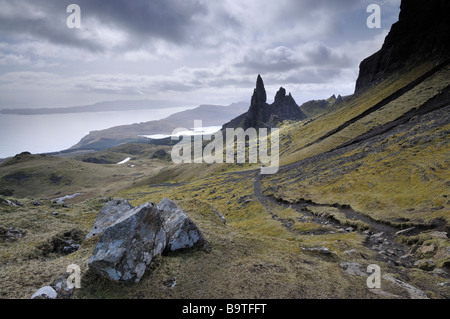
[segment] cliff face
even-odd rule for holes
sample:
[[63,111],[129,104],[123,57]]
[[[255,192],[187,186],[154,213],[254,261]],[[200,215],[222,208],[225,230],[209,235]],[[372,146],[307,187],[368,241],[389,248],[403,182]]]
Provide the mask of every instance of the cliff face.
[[267,104],[267,96],[263,81],[260,75],[258,75],[255,88],[251,99],[251,104],[247,112],[224,124],[223,129],[228,128],[233,128],[242,127],[244,130],[250,127],[258,128],[265,127],[269,128],[277,126],[281,122],[285,120],[302,120],[308,118],[301,110],[290,93],[286,96],[286,90],[282,86],[276,94],[273,104]]
[[385,79],[393,73],[400,70],[409,65],[413,65],[425,61],[431,61],[438,63],[445,61],[450,57],[450,20],[447,13],[450,12],[450,1],[446,0],[431,0],[427,1],[413,0],[402,0],[400,10],[399,21],[392,25],[392,27],[381,49],[371,56],[361,62],[359,76],[356,83],[355,92],[359,92]]

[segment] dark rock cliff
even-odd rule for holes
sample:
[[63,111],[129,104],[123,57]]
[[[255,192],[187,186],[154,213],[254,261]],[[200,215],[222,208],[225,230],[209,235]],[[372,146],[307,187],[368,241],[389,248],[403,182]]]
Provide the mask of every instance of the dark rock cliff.
[[400,70],[405,67],[426,61],[432,61],[437,64],[446,60],[450,57],[450,20],[448,17],[450,10],[450,1],[446,0],[431,0],[427,1],[415,0],[402,0],[400,8],[399,21],[392,25],[391,29],[381,49],[371,56],[361,62],[359,74],[356,84],[355,93],[364,90],[385,79],[395,72]]

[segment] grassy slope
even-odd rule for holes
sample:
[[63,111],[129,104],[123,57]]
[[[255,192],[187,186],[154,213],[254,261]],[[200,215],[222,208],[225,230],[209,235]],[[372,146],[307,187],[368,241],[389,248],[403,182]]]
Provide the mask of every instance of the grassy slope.
[[[287,170],[267,179],[265,183],[266,188],[275,183],[280,187],[275,195],[281,198],[294,201],[303,198],[323,203],[334,203],[349,204],[354,208],[377,219],[392,220],[401,218],[428,222],[434,218],[440,218],[450,222],[448,197],[449,165],[450,153],[447,136],[450,126],[447,119],[430,119],[425,122],[411,120],[410,125],[381,139],[374,139],[369,143],[346,148],[341,152],[331,153],[310,163],[306,161],[301,168],[302,174],[297,174]],[[286,163],[302,160],[314,155],[329,151],[341,144],[399,117],[408,111],[416,108],[440,92],[450,84],[450,68],[447,67],[399,98],[320,142],[304,147],[309,139],[305,138],[312,135],[314,139],[326,133],[329,127],[321,124],[328,120],[331,128],[365,110],[361,105],[348,102],[338,110],[320,117],[314,122],[303,126],[299,123],[284,129],[284,134],[290,135],[293,142],[286,146],[281,162]],[[415,69],[397,81],[389,84],[389,80],[354,99],[367,101],[367,97],[378,96],[372,103],[386,96],[377,91],[385,87],[392,91],[391,87],[399,88],[406,78],[413,79],[412,74],[421,74]],[[364,104],[367,109],[373,104]],[[435,125],[440,120],[443,124]]]
[[329,109],[336,101],[336,100],[335,96],[331,96],[330,98],[323,100],[314,100],[306,102],[300,106],[300,107],[305,114],[310,118],[315,117],[322,113],[323,113]]
[[[284,137],[285,144],[281,147],[283,154],[281,161],[282,164],[287,164],[330,150],[351,136],[344,136],[344,131],[338,136],[331,136],[332,139],[328,139],[313,145],[313,147],[306,147],[313,141],[315,141],[337,127],[373,106],[431,69],[433,65],[430,63],[425,63],[401,75],[395,75],[361,94],[352,96],[341,103],[334,109],[332,109],[328,112],[318,116],[311,121],[307,121],[299,122],[291,126],[284,127],[280,134],[280,138]],[[358,131],[353,129],[352,136],[362,134],[366,128],[361,126]],[[393,119],[393,116],[384,118],[388,121]]]
[[[13,191],[13,197],[24,198],[50,199],[76,193],[84,193],[83,199],[101,194],[114,193],[124,187],[128,187],[143,177],[152,175],[162,168],[170,165],[168,161],[154,160],[149,160],[149,155],[154,153],[153,149],[137,155],[129,149],[125,151],[123,147],[119,150],[96,154],[89,154],[85,157],[101,157],[106,154],[106,159],[119,162],[128,157],[133,158],[126,164],[118,165],[114,164],[102,165],[87,163],[71,159],[66,159],[42,155],[18,155],[0,165],[0,191]],[[127,164],[135,165],[131,169]]]
[[[255,165],[195,164],[168,167],[155,176],[155,171],[168,164],[160,163],[149,169],[153,162],[137,156],[135,160],[139,175],[125,167],[91,164],[68,160],[35,157],[30,161],[21,161],[9,167],[0,166],[0,176],[22,172],[35,177],[13,185],[6,183],[2,187],[14,188],[16,197],[50,198],[62,187],[64,195],[92,187],[91,199],[77,201],[67,207],[56,207],[48,201],[37,207],[32,206],[29,199],[23,199],[24,207],[1,206],[0,226],[13,227],[26,231],[26,235],[17,241],[3,243],[0,252],[1,278],[1,296],[27,298],[37,289],[60,276],[71,262],[79,264],[83,274],[82,289],[76,291],[76,297],[83,298],[373,298],[382,297],[367,290],[364,277],[349,275],[338,266],[342,262],[358,262],[365,267],[373,262],[379,264],[383,270],[426,291],[430,297],[444,297],[450,294],[435,287],[443,279],[416,269],[405,269],[387,264],[376,253],[365,246],[365,237],[358,232],[341,233],[331,225],[321,225],[297,211],[268,203],[264,206],[255,196],[253,182]],[[445,196],[448,185],[448,126],[430,127],[419,121],[406,129],[362,148],[350,147],[324,157],[320,160],[264,178],[262,184],[263,192],[293,201],[303,197],[318,202],[348,204],[360,212],[382,220],[401,219],[429,221],[434,218],[448,219],[448,203]],[[103,202],[102,197],[109,194],[128,199],[135,205],[150,201],[157,202],[164,197],[174,199],[200,227],[211,247],[210,251],[200,249],[180,252],[157,258],[138,285],[114,284],[90,274],[87,265],[95,244],[95,240],[84,241],[79,251],[67,256],[43,256],[38,247],[60,233],[75,228],[87,234]],[[336,109],[310,120],[282,127],[282,164],[293,163],[324,152],[367,131],[372,127],[392,120],[436,94],[449,79],[447,70],[392,103],[322,142],[307,145],[369,108],[431,68],[431,64],[424,64],[397,78],[391,78],[361,95],[348,98]],[[441,263],[448,259],[444,252],[449,240],[438,240],[422,234],[401,239],[423,245],[435,245],[442,254],[434,259]],[[310,208],[314,214],[332,214],[345,224],[349,222],[332,208]],[[408,295],[396,286],[383,281],[383,289],[403,297]],[[54,185],[49,179],[54,172],[64,176],[60,185]],[[307,250],[314,247],[327,247],[333,254]],[[176,277],[177,285],[172,288],[165,286],[164,281]],[[219,210],[227,219],[226,225],[222,224],[216,214]],[[358,253],[349,257],[345,252],[355,248]],[[120,156],[129,154],[131,150],[119,150]],[[114,154],[102,153],[109,158],[117,160]],[[364,229],[364,225],[355,222],[354,226]],[[56,216],[50,214],[55,209],[61,213]]]

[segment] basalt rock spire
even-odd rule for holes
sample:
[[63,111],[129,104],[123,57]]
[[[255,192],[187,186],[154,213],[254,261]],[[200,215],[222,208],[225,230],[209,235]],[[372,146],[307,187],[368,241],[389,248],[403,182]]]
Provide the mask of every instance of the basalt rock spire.
[[260,75],[258,75],[256,83],[256,87],[254,90],[251,100],[251,104],[247,113],[247,116],[244,123],[244,128],[253,127],[260,127],[264,126],[266,109],[267,109],[267,97],[266,92],[263,81]]
[[286,90],[281,87],[275,97],[274,103],[270,104],[267,103],[267,96],[263,81],[260,75],[258,75],[255,88],[251,100],[250,106],[247,112],[237,117],[223,126],[223,129],[228,128],[234,128],[241,127],[244,129],[251,127],[257,128],[268,127],[266,128],[275,127],[283,121],[286,120],[302,120],[308,117],[301,111],[301,110],[290,93],[286,96]]

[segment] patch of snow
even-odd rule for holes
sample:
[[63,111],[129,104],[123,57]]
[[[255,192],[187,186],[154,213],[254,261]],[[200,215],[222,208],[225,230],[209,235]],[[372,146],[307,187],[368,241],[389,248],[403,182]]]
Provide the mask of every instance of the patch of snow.
[[130,160],[132,159],[129,157],[127,158],[122,161],[117,163],[116,165],[124,164],[125,163],[129,161]]

